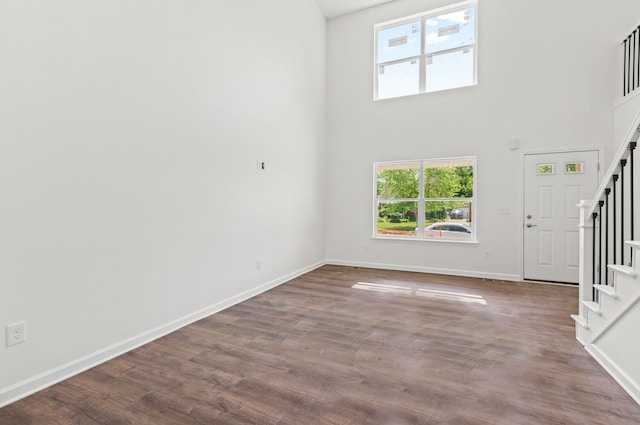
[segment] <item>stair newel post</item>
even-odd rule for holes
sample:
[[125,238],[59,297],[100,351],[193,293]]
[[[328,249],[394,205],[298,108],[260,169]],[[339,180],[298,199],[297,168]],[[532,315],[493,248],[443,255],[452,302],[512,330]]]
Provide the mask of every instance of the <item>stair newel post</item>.
[[[591,204],[588,200],[583,200],[576,206],[580,209],[579,230],[580,245],[579,252],[579,293],[580,301],[594,301],[596,296],[594,287],[595,271],[594,265],[595,261],[594,253],[595,239],[595,214],[588,214]],[[579,308],[579,315],[584,318],[583,309],[583,305],[581,302]]]
[[609,196],[611,192],[611,188],[605,188],[605,209],[606,213],[605,228],[605,259],[604,263],[605,281],[605,285],[609,285],[609,277],[608,279],[609,274],[607,266],[609,259],[609,223],[610,219],[609,202]]
[[[634,199],[634,151],[636,147],[636,142],[631,142],[629,145],[630,154],[629,155],[629,159],[630,197],[630,240],[635,240],[634,223],[634,204],[635,206]],[[633,246],[630,249],[630,264],[633,260]]]

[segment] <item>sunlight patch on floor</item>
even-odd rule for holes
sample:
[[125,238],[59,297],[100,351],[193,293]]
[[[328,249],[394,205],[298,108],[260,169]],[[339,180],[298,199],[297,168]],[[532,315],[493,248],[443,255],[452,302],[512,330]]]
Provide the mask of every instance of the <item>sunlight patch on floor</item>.
[[414,288],[407,286],[383,284],[364,282],[358,282],[351,287],[356,289],[394,294],[415,296],[433,298],[444,300],[456,301],[468,303],[474,303],[483,305],[487,305],[487,301],[482,296],[476,295],[452,292],[446,291],[432,290],[420,288]]

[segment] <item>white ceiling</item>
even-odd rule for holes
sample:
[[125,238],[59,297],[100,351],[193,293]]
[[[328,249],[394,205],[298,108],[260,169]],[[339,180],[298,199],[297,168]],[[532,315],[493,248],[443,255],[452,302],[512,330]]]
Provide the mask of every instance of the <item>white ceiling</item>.
[[370,7],[390,2],[395,0],[316,0],[325,15],[328,19]]

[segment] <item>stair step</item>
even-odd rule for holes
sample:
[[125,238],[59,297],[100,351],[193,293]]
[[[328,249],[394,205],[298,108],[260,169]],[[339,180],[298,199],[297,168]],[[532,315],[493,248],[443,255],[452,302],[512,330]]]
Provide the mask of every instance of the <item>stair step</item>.
[[597,302],[587,301],[582,301],[582,304],[590,310],[594,312],[599,315],[601,315],[600,307],[598,303]]
[[579,315],[571,315],[571,318],[577,323],[581,325],[584,329],[588,330],[589,328],[589,327],[585,318],[584,318]]
[[593,287],[598,291],[607,295],[614,299],[617,299],[618,297],[614,287],[607,285],[594,285]]
[[620,265],[608,265],[607,267],[611,270],[624,274],[631,277],[635,277],[638,275],[637,274],[633,268],[628,266]]
[[630,241],[625,241],[625,244],[630,247],[632,247],[636,249],[640,249],[640,241],[634,241],[628,240]]

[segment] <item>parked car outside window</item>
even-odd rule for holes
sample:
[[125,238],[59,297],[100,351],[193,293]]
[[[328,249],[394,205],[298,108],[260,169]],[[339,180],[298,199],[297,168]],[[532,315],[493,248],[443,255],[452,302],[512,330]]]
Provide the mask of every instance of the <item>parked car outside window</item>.
[[430,225],[425,228],[425,237],[460,239],[471,239],[472,235],[472,229],[466,225],[462,223],[438,222]]

